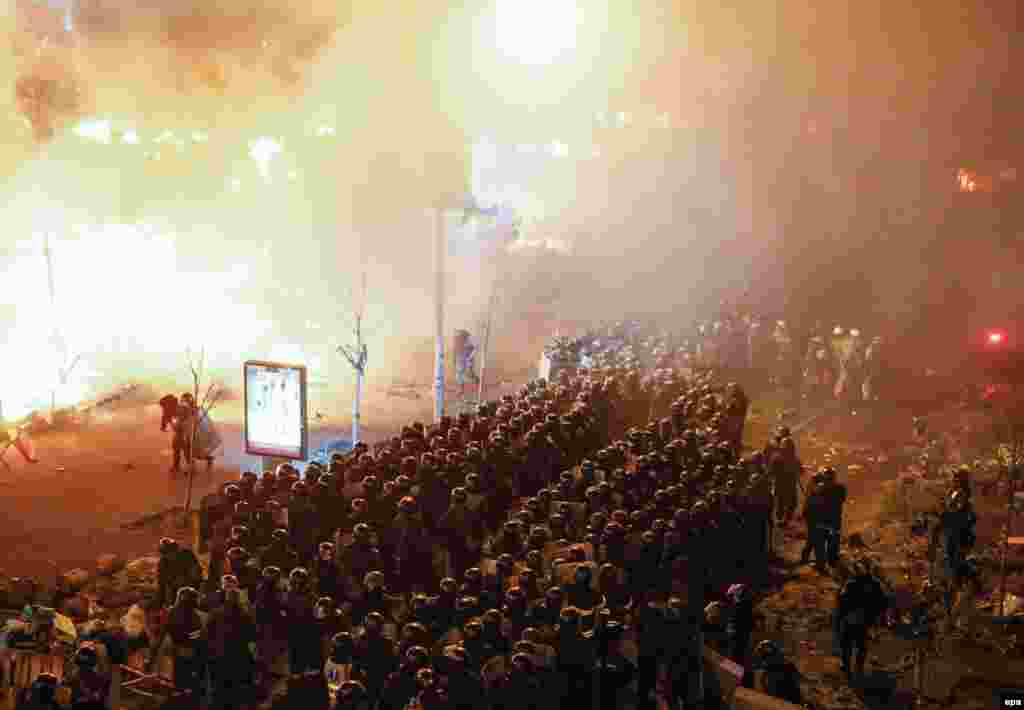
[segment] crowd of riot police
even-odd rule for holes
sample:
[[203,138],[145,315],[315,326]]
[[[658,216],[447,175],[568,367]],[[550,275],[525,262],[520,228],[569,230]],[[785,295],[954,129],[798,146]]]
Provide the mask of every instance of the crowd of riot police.
[[[591,349],[594,369],[563,370],[554,382],[536,381],[511,395],[430,427],[415,422],[372,451],[364,444],[300,473],[288,463],[261,474],[248,472],[204,502],[201,525],[211,553],[206,571],[192,550],[168,538],[161,541],[156,605],[165,611],[151,640],[154,664],[162,648],[171,654],[175,686],[220,708],[256,706],[284,678],[289,690],[280,707],[403,708],[555,708],[573,704],[654,708],[659,696],[675,707],[690,707],[698,696],[715,705],[715,677],[700,672],[702,644],[715,648],[745,669],[744,683],[796,703],[801,699],[796,669],[773,640],[752,646],[754,596],[779,532],[775,524],[797,515],[801,467],[790,432],[782,427],[764,449],[745,454],[741,445],[749,403],[740,385],[720,383],[712,370],[678,369],[665,359],[666,342],[650,337],[614,339]],[[823,568],[837,562],[845,488],[827,470],[815,477],[804,506],[809,548]],[[852,653],[863,647],[856,622],[860,608],[872,602],[863,581],[842,596],[837,629]]]
[[[279,707],[404,708],[555,708],[573,704],[653,708],[659,696],[674,707],[712,707],[715,701],[715,677],[700,672],[701,646],[714,648],[744,669],[743,683],[799,704],[799,674],[774,640],[753,645],[755,595],[782,530],[799,513],[808,528],[802,560],[844,577],[833,621],[842,668],[863,672],[868,629],[885,614],[889,596],[877,570],[863,560],[843,568],[839,555],[846,490],[831,468],[814,474],[799,506],[802,466],[790,431],[782,426],[763,449],[745,453],[742,444],[749,401],[739,385],[721,383],[711,369],[677,368],[666,339],[618,337],[588,343],[592,369],[563,370],[553,382],[535,381],[513,394],[432,426],[414,423],[372,451],[364,443],[300,473],[288,463],[261,474],[249,472],[204,501],[201,525],[211,553],[206,571],[193,551],[171,539],[161,540],[156,606],[165,610],[151,642],[153,663],[163,648],[171,653],[175,686],[219,708],[256,707],[285,678],[289,690]],[[933,538],[943,551],[941,568],[955,577],[965,570],[970,487],[959,477]]]
[[161,542],[160,602],[172,605],[161,638],[171,641],[176,683],[198,697],[209,691],[218,707],[239,707],[254,700],[250,691],[275,683],[275,660],[287,657],[290,697],[333,699],[340,708],[560,707],[569,703],[654,706],[656,692],[681,707],[695,696],[694,645],[706,600],[725,603],[724,651],[756,673],[760,687],[798,700],[793,667],[770,641],[751,651],[752,618],[740,612],[768,566],[776,494],[795,510],[799,469],[791,439],[782,435],[765,450],[742,457],[742,434],[749,404],[740,386],[719,384],[710,372],[644,371],[605,354],[601,370],[564,371],[555,382],[535,381],[514,394],[428,427],[416,422],[372,453],[363,443],[324,466],[311,464],[302,476],[289,464],[227,485],[204,509],[210,540],[210,564],[203,578],[190,551],[169,539]]

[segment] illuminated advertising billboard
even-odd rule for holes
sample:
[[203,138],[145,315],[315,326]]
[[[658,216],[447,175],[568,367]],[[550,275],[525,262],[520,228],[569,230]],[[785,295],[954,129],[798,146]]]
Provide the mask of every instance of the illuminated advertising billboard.
[[244,363],[245,413],[245,448],[248,455],[282,458],[303,461],[307,458],[308,439],[307,422],[307,372],[305,366],[261,361],[248,361]]

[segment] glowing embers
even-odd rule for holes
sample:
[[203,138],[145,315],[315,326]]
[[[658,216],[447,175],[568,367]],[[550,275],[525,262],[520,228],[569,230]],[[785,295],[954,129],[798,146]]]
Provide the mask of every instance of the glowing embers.
[[987,343],[991,346],[996,347],[1004,345],[1006,341],[1006,334],[1002,331],[995,330],[989,332],[987,335]]
[[957,174],[957,180],[960,192],[975,192],[977,189],[977,183],[973,174],[963,169],[960,169]]

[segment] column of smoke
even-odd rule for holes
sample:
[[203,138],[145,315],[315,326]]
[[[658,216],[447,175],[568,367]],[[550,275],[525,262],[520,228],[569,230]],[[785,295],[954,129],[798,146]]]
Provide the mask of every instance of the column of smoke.
[[[174,237],[177,264],[145,263],[141,273],[168,285],[131,294],[141,320],[110,325],[118,350],[145,352],[147,361],[180,368],[180,350],[208,331],[231,368],[242,355],[264,355],[274,341],[296,343],[317,351],[336,382],[351,376],[326,343],[346,338],[338,314],[346,309],[344,288],[363,267],[368,271],[372,378],[430,380],[431,313],[430,223],[404,185],[367,183],[367,168],[388,152],[400,162],[416,143],[435,141],[434,131],[409,123],[420,101],[441,112],[438,99],[394,57],[387,19],[352,32],[335,4],[293,2],[270,9],[245,0],[218,3],[91,2],[81,4],[71,48],[43,51],[24,26],[17,34],[27,48],[18,61],[21,80],[32,83],[53,75],[76,89],[77,103],[21,101],[19,108],[40,126],[35,135],[44,143],[80,117],[122,115],[172,126],[181,117],[204,120],[224,131],[250,127],[262,113],[299,123],[305,110],[325,99],[337,106],[337,117],[357,116],[349,133],[339,133],[324,184],[307,186],[319,203],[330,203],[334,218],[313,224],[291,224],[272,200],[255,199],[235,211],[214,202],[201,207],[167,200],[165,231]],[[572,257],[519,256],[508,265],[510,285],[501,296],[493,352],[508,359],[510,373],[534,363],[539,342],[522,339],[554,325],[656,312],[682,321],[724,277],[740,270],[721,243],[736,233],[729,221],[729,186],[715,147],[698,156],[687,150],[611,162],[595,174],[593,165],[580,164],[580,180],[565,186],[564,203],[576,203],[576,216],[549,236],[577,242]],[[54,174],[75,174],[74,157],[65,153],[64,169],[53,161],[63,148],[54,141],[47,162],[14,186],[44,185],[66,212],[63,220],[103,219],[97,204],[83,204],[90,177],[53,187]],[[480,337],[479,319],[491,290],[479,264],[450,261],[453,284],[447,331],[464,326]],[[180,279],[189,272],[228,271],[237,264],[248,266],[249,280],[240,287]],[[367,225],[355,219],[356,208],[367,201],[393,206],[394,220]],[[248,303],[247,309],[222,309],[229,321],[220,327],[201,304],[233,301]],[[174,308],[183,291],[204,289],[186,308]],[[116,271],[99,268],[84,281],[118,279]],[[143,323],[154,337],[161,326],[160,346],[135,333]],[[113,265],[119,254],[96,240],[95,250],[106,250]],[[111,189],[129,190],[113,175]],[[303,327],[310,322],[321,325],[317,333]]]
[[36,141],[48,142],[66,122],[82,115],[133,106],[144,114],[167,109],[190,113],[218,110],[217,102],[227,104],[273,96],[290,96],[301,90],[309,68],[329,43],[345,19],[340,3],[293,1],[272,6],[249,0],[214,2],[156,0],[142,3],[123,0],[82,0],[74,5],[72,26],[54,26],[53,17],[61,17],[60,4],[17,0],[11,36],[17,63],[15,92],[18,109],[31,124]]

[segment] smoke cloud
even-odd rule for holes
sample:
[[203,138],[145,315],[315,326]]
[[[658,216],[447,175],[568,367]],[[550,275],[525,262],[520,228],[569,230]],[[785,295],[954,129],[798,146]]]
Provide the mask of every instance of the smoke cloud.
[[[878,1],[816,11],[798,3],[772,2],[738,12],[726,3],[605,3],[605,24],[593,30],[590,9],[581,25],[574,66],[528,70],[481,59],[490,49],[483,39],[471,50],[477,8],[452,11],[435,2],[340,4],[332,2],[95,2],[80,3],[74,47],[42,46],[20,14],[0,15],[11,52],[0,59],[3,96],[4,219],[11,242],[38,237],[44,226],[57,236],[58,295],[76,308],[68,324],[96,323],[95,313],[118,316],[68,337],[125,370],[144,360],[156,367],[179,367],[181,346],[206,344],[228,368],[247,355],[266,356],[276,346],[299,345],[341,381],[349,374],[330,346],[344,337],[353,277],[367,270],[372,377],[429,377],[433,325],[431,223],[424,213],[436,182],[456,186],[458,169],[440,178],[431,154],[457,155],[479,136],[538,148],[559,140],[569,150],[523,189],[542,198],[548,214],[534,224],[528,238],[569,242],[569,256],[518,255],[503,265],[495,349],[519,366],[537,354],[524,325],[652,315],[683,323],[751,282],[759,304],[772,286],[780,302],[802,282],[811,284],[795,300],[830,311],[825,294],[859,318],[873,288],[877,321],[896,313],[895,332],[914,317],[923,292],[943,283],[945,256],[922,266],[920,254],[934,251],[926,232],[943,224],[943,182],[992,131],[985,92],[996,93],[1014,44],[1006,31],[993,51],[981,46],[993,29],[959,5],[921,12]],[[25,328],[6,342],[45,345],[49,317],[38,243],[17,267],[5,260],[4,303],[28,299],[16,314]],[[453,259],[449,264],[447,332],[464,326],[475,333],[499,270],[496,263]],[[85,146],[69,129],[88,117],[111,117],[112,144]],[[266,135],[282,145],[263,177],[249,155],[249,142]],[[633,117],[629,128],[595,127],[598,112]],[[142,143],[125,142],[128,125],[138,129]],[[836,272],[852,285],[838,295]],[[670,130],[657,127],[658,114],[667,114]],[[25,116],[36,130],[18,131]],[[135,269],[119,270],[129,254]]]
[[167,111],[197,115],[217,114],[228,106],[249,103],[249,108],[264,107],[273,99],[293,99],[305,90],[310,68],[350,18],[343,3],[311,2],[269,3],[246,0],[227,2],[129,2],[106,0],[81,0],[68,15],[61,3],[17,0],[14,35],[18,67],[17,90],[19,110],[33,124],[36,141],[49,140],[63,123],[88,114],[130,111],[149,116]]

